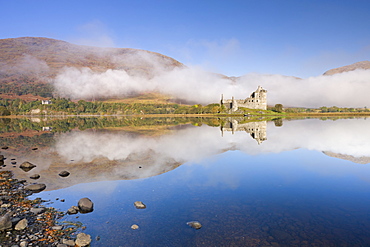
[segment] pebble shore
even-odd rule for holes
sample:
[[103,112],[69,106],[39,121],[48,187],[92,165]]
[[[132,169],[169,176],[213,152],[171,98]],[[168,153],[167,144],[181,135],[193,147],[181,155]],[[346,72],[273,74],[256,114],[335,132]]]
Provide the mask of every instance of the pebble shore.
[[63,223],[64,212],[61,212],[52,207],[47,207],[43,205],[44,201],[39,198],[32,200],[27,199],[33,192],[27,189],[27,185],[26,181],[20,181],[13,178],[11,171],[0,171],[0,247],[5,247],[50,246],[66,247],[69,246],[88,246],[92,240],[88,234],[82,233],[76,234],[82,225],[70,223]]

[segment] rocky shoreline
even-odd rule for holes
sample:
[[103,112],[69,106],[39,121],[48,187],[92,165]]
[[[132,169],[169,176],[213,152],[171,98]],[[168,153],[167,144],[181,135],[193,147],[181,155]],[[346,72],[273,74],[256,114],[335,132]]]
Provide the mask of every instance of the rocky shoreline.
[[52,207],[47,207],[43,205],[44,201],[40,198],[33,200],[27,199],[33,192],[27,188],[27,183],[13,178],[13,174],[9,171],[0,171],[0,247],[10,246],[8,247],[45,246],[56,246],[60,247],[75,246],[88,246],[91,241],[90,235],[81,232],[83,228],[81,223],[63,222],[64,212],[59,211]]

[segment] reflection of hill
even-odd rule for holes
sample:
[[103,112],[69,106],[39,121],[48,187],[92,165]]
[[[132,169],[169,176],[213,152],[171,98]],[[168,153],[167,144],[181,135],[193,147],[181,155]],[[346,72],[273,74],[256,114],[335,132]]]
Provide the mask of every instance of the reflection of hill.
[[[63,162],[59,157],[51,155],[42,159],[35,157],[27,157],[27,160],[31,160],[38,166],[27,173],[17,167],[12,169],[17,178],[26,180],[30,183],[36,182],[46,184],[47,186],[46,190],[54,190],[69,187],[78,184],[102,181],[119,180],[129,180],[145,178],[159,175],[172,170],[182,165],[172,160],[163,161],[162,164],[154,163],[149,154],[146,156],[135,157],[133,156],[124,160],[110,160],[105,157],[96,158],[90,162],[73,161]],[[65,170],[71,173],[69,176],[63,178],[58,175],[60,172]],[[28,177],[34,174],[40,174],[41,177],[37,180],[33,180]],[[16,160],[23,160],[20,158]]]
[[337,153],[332,152],[328,151],[323,151],[323,153],[331,157],[337,158],[350,161],[355,163],[362,164],[366,164],[370,163],[370,157],[364,157],[366,156],[359,157],[355,157],[351,155],[348,155]]

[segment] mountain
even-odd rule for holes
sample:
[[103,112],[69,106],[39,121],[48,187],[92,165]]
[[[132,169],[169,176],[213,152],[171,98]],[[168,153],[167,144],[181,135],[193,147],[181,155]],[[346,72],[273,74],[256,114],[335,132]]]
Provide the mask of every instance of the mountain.
[[340,73],[351,71],[358,69],[370,69],[370,61],[362,61],[350,65],[344,66],[337,68],[332,69],[325,72],[324,75],[331,75],[335,74]]
[[184,65],[174,59],[158,53],[142,50],[127,48],[106,48],[77,45],[63,41],[48,38],[30,37],[0,39],[0,93],[33,94],[41,93],[50,94],[52,89],[49,83],[64,67],[73,67],[78,68],[87,67],[96,72],[103,72],[110,69],[115,70],[124,70],[131,76],[139,76],[148,78],[152,77],[161,71],[167,71]]

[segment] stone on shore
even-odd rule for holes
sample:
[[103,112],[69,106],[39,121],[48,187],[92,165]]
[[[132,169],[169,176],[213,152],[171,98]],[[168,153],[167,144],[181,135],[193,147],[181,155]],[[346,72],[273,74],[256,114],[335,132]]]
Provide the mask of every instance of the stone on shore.
[[79,200],[78,205],[78,206],[80,213],[88,213],[93,211],[93,202],[88,198],[83,198]]
[[46,185],[44,184],[29,184],[31,185],[27,185],[25,188],[25,189],[33,192],[36,193],[43,191],[46,187]]
[[44,212],[45,212],[46,209],[43,207],[39,207],[41,208],[31,208],[30,211],[31,213],[36,214],[40,214]]
[[16,224],[15,229],[16,230],[25,230],[23,229],[27,228],[28,224],[28,220],[27,219],[23,219],[21,220]]
[[201,223],[197,221],[190,221],[192,222],[187,222],[186,224],[193,228],[198,230],[199,229],[202,227]]
[[83,233],[79,233],[77,236],[77,238],[75,242],[76,245],[81,247],[86,246],[88,246],[91,242],[91,236],[87,234]]
[[0,217],[0,231],[5,230],[12,227],[12,223],[11,218],[9,214],[9,213],[5,214],[4,216]]
[[34,168],[35,167],[37,166],[31,163],[26,161],[27,162],[23,162],[20,166],[20,167],[23,171],[27,172]]
[[75,241],[74,240],[64,239],[62,240],[62,244],[65,244],[67,246],[75,246]]
[[67,171],[63,171],[58,174],[58,175],[62,177],[66,177],[70,175],[71,174]]
[[145,209],[146,207],[146,206],[143,202],[139,201],[135,201],[137,202],[134,202],[134,206],[138,209]]

